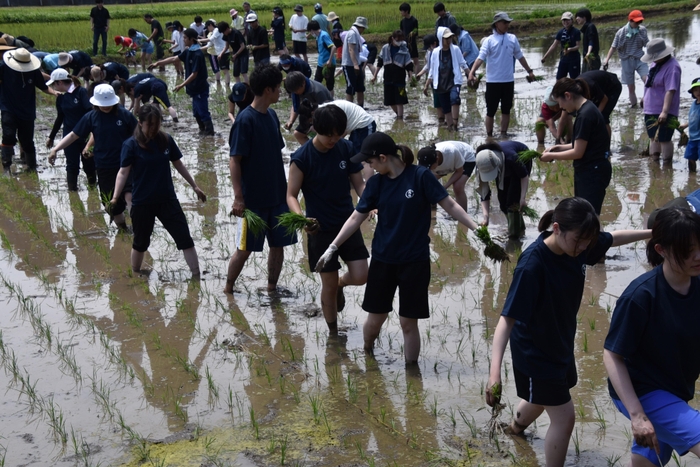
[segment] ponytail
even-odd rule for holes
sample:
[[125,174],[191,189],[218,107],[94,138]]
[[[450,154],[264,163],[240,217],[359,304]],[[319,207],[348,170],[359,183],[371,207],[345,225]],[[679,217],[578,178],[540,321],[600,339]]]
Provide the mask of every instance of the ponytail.
[[553,87],[551,96],[554,98],[563,98],[566,92],[581,96],[587,99],[590,99],[590,90],[586,81],[581,78],[572,79],[567,77],[558,80]]
[[[411,149],[407,146],[400,144],[396,146],[398,151],[400,151],[400,158],[406,165],[412,165],[415,159]],[[399,157],[397,153],[395,157]]]
[[[156,124],[160,125],[162,120],[162,115],[158,105],[146,104],[141,106],[138,113],[138,119],[139,123],[147,122],[150,124]],[[133,133],[134,138],[142,148],[146,148],[148,143],[150,140],[142,131],[141,125],[137,125]],[[153,139],[156,143],[159,149],[163,152],[168,146],[168,138],[166,133],[164,133],[161,128]]]
[[538,225],[538,230],[542,232],[546,231],[553,223],[557,223],[561,232],[564,233],[571,231],[577,232],[579,241],[584,240],[595,239],[600,231],[600,223],[593,207],[587,200],[579,197],[573,197],[562,200],[554,210],[549,210],[542,216]]
[[682,265],[690,256],[695,248],[700,248],[700,216],[685,207],[672,207],[659,210],[652,228],[652,236],[647,246],[647,259],[652,266],[658,266],[664,262],[665,257],[656,251],[655,245],[660,245],[665,251],[667,256],[671,256],[677,265]]

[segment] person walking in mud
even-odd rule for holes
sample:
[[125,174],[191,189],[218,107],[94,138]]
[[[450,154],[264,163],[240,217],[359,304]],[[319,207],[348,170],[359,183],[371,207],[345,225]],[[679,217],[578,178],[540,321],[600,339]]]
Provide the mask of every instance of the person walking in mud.
[[572,79],[577,78],[580,73],[580,66],[581,58],[579,50],[581,41],[581,32],[573,26],[573,15],[570,11],[562,14],[561,20],[563,27],[557,34],[554,41],[550,47],[545,53],[540,62],[544,64],[548,55],[558,46],[561,47],[559,63],[556,78],[558,80],[568,75]]
[[581,26],[580,30],[582,39],[583,51],[583,60],[581,66],[581,74],[590,71],[599,70],[601,66],[599,37],[596,25],[592,23],[592,15],[589,9],[585,8],[580,8],[575,15],[575,20],[578,25]]
[[461,102],[460,92],[463,81],[463,74],[469,70],[459,47],[453,43],[454,34],[447,28],[439,27],[437,34],[437,40],[440,45],[431,55],[428,75],[424,89],[424,95],[428,96],[427,88],[431,87],[437,94],[438,100],[449,131],[456,131],[458,127],[458,120]]
[[266,238],[269,246],[267,291],[277,292],[277,284],[284,260],[283,247],[297,242],[296,235],[287,235],[284,228],[278,228],[278,216],[289,211],[286,200],[287,184],[281,150],[285,145],[280,130],[280,123],[275,111],[269,107],[279,101],[282,75],[276,65],[267,63],[256,67],[250,77],[250,86],[255,96],[252,104],[238,114],[229,135],[230,155],[229,167],[234,196],[231,214],[242,218],[248,209],[266,221],[267,227],[263,232],[253,232],[244,217],[239,223],[236,241],[236,249],[229,262],[224,292],[230,294],[234,293],[234,285],[251,253],[262,251]]
[[603,68],[606,72],[609,65],[609,61],[614,51],[618,52],[622,69],[621,74],[621,83],[628,86],[630,106],[635,109],[638,102],[635,87],[635,73],[637,73],[643,82],[646,82],[649,71],[648,65],[640,60],[644,54],[644,48],[649,41],[646,28],[642,24],[644,18],[640,10],[633,10],[628,16],[628,23],[617,31],[603,64]]
[[513,106],[514,90],[514,59],[519,61],[528,74],[531,80],[535,79],[534,74],[522,52],[518,40],[514,35],[507,32],[512,19],[506,12],[499,12],[494,17],[492,24],[493,34],[486,38],[468,76],[469,82],[475,82],[476,72],[482,64],[486,61],[486,97],[487,115],[485,121],[487,136],[493,136],[494,119],[499,103],[501,107],[500,131],[501,137],[506,137],[510,121],[510,112]]
[[[355,155],[352,142],[342,138],[346,131],[347,119],[345,112],[331,103],[315,110],[313,120],[316,136],[291,155],[287,193],[287,203],[291,212],[303,214],[298,199],[299,191],[303,192],[307,217],[316,220],[314,226],[305,228],[307,235],[309,268],[313,269],[322,255],[336,237],[345,222],[353,212],[353,205],[349,187],[353,188],[358,196],[362,196],[365,184],[362,175],[362,164],[349,160]],[[351,285],[364,285],[367,280],[367,259],[369,255],[360,231],[356,230],[339,248],[337,253],[347,265],[348,271],[339,277],[340,262],[334,257],[319,271],[321,278],[321,304],[324,317],[331,333],[337,334],[337,313],[343,310],[345,303],[344,287]]]
[[563,467],[569,442],[574,426],[575,412],[569,389],[577,384],[577,374],[574,354],[574,340],[577,322],[577,316],[584,290],[585,268],[596,264],[610,248],[646,239],[652,233],[648,230],[621,230],[610,233],[602,232],[598,218],[591,204],[581,198],[567,198],[542,216],[538,228],[541,234],[520,256],[493,338],[490,372],[486,390],[486,403],[492,407],[500,403],[502,391],[501,369],[506,346],[510,342],[515,387],[520,400],[508,430],[513,434],[520,434],[546,411],[550,421],[544,443],[546,466],[551,467]]
[[111,17],[108,10],[104,6],[104,0],[95,0],[96,6],[91,9],[90,18],[91,29],[93,32],[93,40],[92,55],[96,57],[98,50],[98,44],[100,37],[102,40],[102,46],[101,51],[103,56],[106,57],[107,38],[107,34]]
[[355,209],[319,260],[316,269],[321,270],[332,260],[335,254],[352,236],[375,208],[380,212],[372,243],[372,256],[362,308],[368,313],[363,329],[364,347],[366,352],[372,354],[381,329],[390,314],[397,287],[399,291],[399,316],[404,339],[404,356],[407,364],[416,364],[420,354],[421,342],[418,321],[430,317],[428,290],[430,279],[430,257],[428,232],[430,228],[431,206],[437,203],[454,218],[473,231],[478,227],[471,217],[449,196],[443,186],[427,168],[413,164],[414,157],[412,152],[407,146],[397,145],[388,134],[376,132],[367,137],[363,143],[361,152],[349,160],[354,163],[366,161],[378,173],[367,180],[362,196]]

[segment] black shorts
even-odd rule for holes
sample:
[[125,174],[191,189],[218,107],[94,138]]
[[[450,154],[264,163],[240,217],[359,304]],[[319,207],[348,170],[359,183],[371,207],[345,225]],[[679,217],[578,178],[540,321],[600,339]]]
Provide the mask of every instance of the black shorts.
[[[658,142],[669,142],[672,138],[675,130],[666,125],[667,124],[661,125],[656,124],[659,114],[649,115],[651,114],[645,114],[644,116],[647,129],[647,133],[650,140],[653,142],[656,138]],[[667,118],[675,117],[672,115],[668,115]]]
[[571,399],[569,390],[577,384],[577,375],[575,363],[572,363],[567,370],[566,376],[562,379],[536,379],[532,378],[513,367],[513,371],[515,382],[517,395],[522,399],[533,404],[545,406],[559,406],[568,403]]
[[390,84],[384,83],[384,106],[399,105],[404,105],[408,103],[408,100],[405,86],[397,86]]
[[324,78],[326,82],[326,87],[331,93],[334,88],[335,76],[334,78],[335,72],[335,65],[329,65],[327,69],[331,70],[327,72],[326,76],[324,76],[323,71],[323,66],[317,66],[314,77],[314,80],[318,82],[323,82]]
[[247,50],[242,53],[234,60],[233,69],[233,76],[236,77],[240,76],[242,74],[247,74],[249,67],[249,55]]
[[134,235],[132,246],[133,249],[139,252],[146,252],[148,249],[156,218],[160,220],[163,226],[171,236],[175,242],[178,250],[183,250],[194,247],[194,243],[190,233],[186,218],[178,200],[174,199],[152,204],[138,205],[132,206],[131,213]]
[[474,170],[476,165],[475,161],[470,161],[472,162],[465,162],[463,166],[463,175],[467,176],[469,178],[472,174]]
[[306,135],[311,129],[313,122],[313,117],[304,115],[299,115],[299,123],[295,130]]
[[372,65],[374,65],[375,62],[378,54],[378,51],[377,46],[371,43],[366,43],[366,44],[368,51],[368,55],[367,64]]
[[606,190],[610,182],[612,173],[612,169],[609,156],[594,163],[590,163],[587,168],[574,168],[574,196],[586,199],[594,208],[596,214],[600,215],[605,196]]
[[486,88],[485,97],[487,108],[487,116],[492,117],[494,116],[500,103],[501,109],[501,113],[505,115],[509,115],[513,105],[514,91],[514,82],[509,82],[505,83],[486,83]]
[[122,191],[122,193],[115,205],[110,205],[109,202],[112,198],[114,191],[119,168],[96,168],[97,181],[100,197],[107,212],[113,217],[123,213],[126,208],[126,204],[123,193],[132,192],[132,176],[130,174]]
[[[362,237],[361,231],[357,230],[339,247],[336,255],[326,264],[321,272],[331,272],[339,270],[341,266],[338,258],[340,258],[346,263],[352,261],[363,260],[369,258],[369,254]],[[325,232],[319,232],[314,235],[308,235],[307,240],[309,265],[311,270],[313,271],[320,258],[325,252],[337,235],[339,231],[329,231]]]
[[274,40],[275,44],[275,49],[276,51],[280,51],[286,49],[286,43],[284,39],[276,39]]
[[219,69],[222,70],[230,70],[230,62],[231,54],[229,53],[225,53],[219,60]]
[[418,58],[419,56],[419,51],[417,45],[417,40],[415,36],[414,36],[412,40],[407,43],[409,51],[410,56],[413,60],[413,58]]
[[306,54],[307,52],[307,42],[305,41],[293,41],[293,53],[296,54]]
[[153,84],[151,89],[152,93],[152,102],[156,104],[161,104],[166,111],[171,105],[167,91],[167,87],[163,83],[157,82]]
[[343,70],[345,77],[347,85],[346,90],[346,95],[354,96],[358,92],[365,93],[365,75],[364,68],[361,66],[358,72],[353,66],[343,66]]
[[399,316],[414,319],[429,319],[428,289],[430,281],[430,260],[409,263],[397,264],[384,263],[373,258],[370,263],[366,288],[362,308],[369,313],[383,314],[391,312],[396,288],[399,288]]

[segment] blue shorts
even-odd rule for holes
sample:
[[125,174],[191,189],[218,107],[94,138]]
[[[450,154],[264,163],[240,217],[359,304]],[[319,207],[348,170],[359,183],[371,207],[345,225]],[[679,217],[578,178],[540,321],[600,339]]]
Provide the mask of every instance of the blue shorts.
[[366,127],[362,128],[358,128],[352,131],[349,135],[348,140],[353,144],[353,148],[354,154],[360,153],[363,141],[372,133],[376,132],[376,122],[373,121],[371,124]]
[[461,101],[460,94],[461,86],[456,85],[451,88],[449,92],[442,93],[438,93],[439,102],[441,107],[444,114],[447,114],[451,112],[451,107],[454,105],[460,105]]
[[643,80],[649,73],[649,68],[646,63],[642,62],[640,58],[629,57],[620,60],[622,70],[621,71],[620,79],[621,83],[626,85],[635,84],[635,71]]
[[689,140],[685,150],[684,158],[690,160],[697,161],[700,157],[700,140]]
[[[639,398],[645,413],[653,425],[660,448],[660,453],[658,457],[653,448],[642,447],[633,442],[631,452],[644,457],[657,466],[666,465],[671,458],[674,450],[682,456],[686,454],[691,448],[700,442],[700,412],[689,406],[687,402],[663,390],[656,390]],[[612,399],[615,405],[622,414],[629,418],[629,414],[620,400]],[[660,458],[662,465],[658,464]]]
[[142,53],[145,54],[151,54],[154,52],[154,48],[153,44],[149,42],[150,43],[144,43],[142,47],[140,48]]
[[290,236],[286,234],[286,229],[278,225],[278,221],[277,216],[289,211],[288,205],[285,203],[269,208],[248,208],[263,219],[269,227],[266,231],[257,235],[250,232],[244,219],[239,220],[236,236],[236,245],[239,250],[257,252],[263,251],[264,242],[267,237],[268,247],[282,247],[297,243],[297,238],[296,233]]

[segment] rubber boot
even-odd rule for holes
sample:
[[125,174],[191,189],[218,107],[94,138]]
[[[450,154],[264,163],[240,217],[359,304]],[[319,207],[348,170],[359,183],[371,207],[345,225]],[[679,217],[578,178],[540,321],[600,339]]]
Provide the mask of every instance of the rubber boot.
[[2,164],[5,171],[9,171],[11,166],[14,155],[14,146],[9,146],[3,145],[1,148],[1,152]]
[[200,118],[196,117],[196,121],[198,125],[199,129],[199,135],[201,136],[205,134],[205,125],[203,121]]
[[94,158],[92,157],[86,158],[81,155],[82,163],[83,170],[87,178],[89,187],[92,188],[96,187],[97,181],[96,172],[94,164]]
[[25,151],[26,157],[27,172],[36,172],[37,164],[35,151]]
[[68,191],[78,191],[78,173],[67,173],[67,179]]
[[206,122],[204,122],[204,136],[214,136],[215,132],[213,126],[213,122],[214,121],[210,120]]

